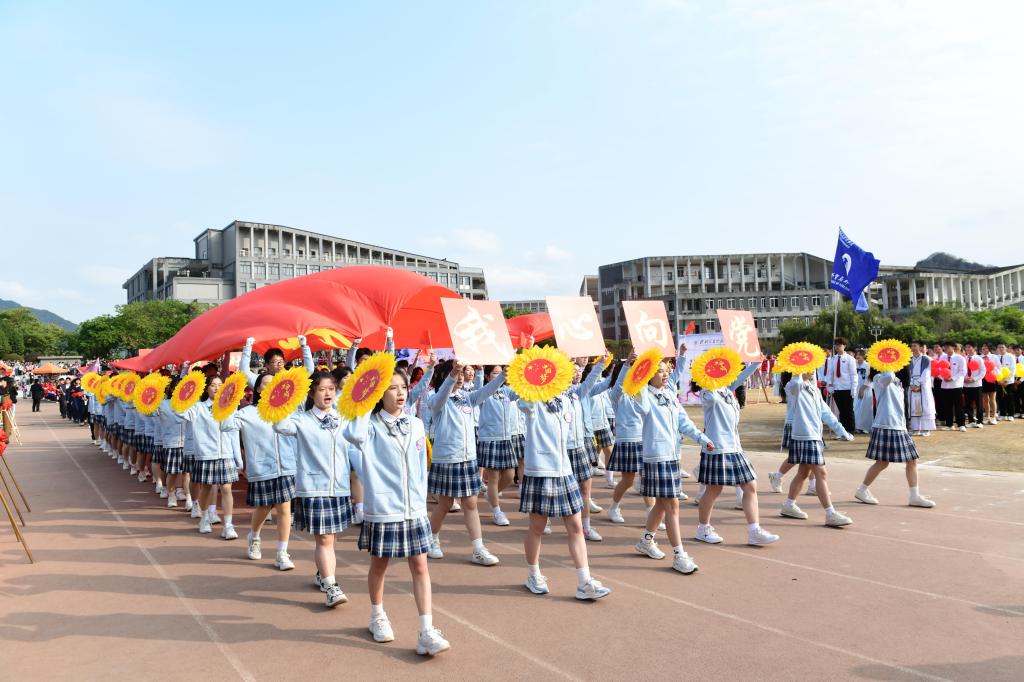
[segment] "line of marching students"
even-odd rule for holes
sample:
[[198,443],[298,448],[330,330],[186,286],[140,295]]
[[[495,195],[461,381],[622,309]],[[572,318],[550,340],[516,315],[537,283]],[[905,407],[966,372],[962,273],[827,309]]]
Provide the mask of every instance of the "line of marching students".
[[[358,548],[369,553],[370,632],[375,642],[393,642],[395,634],[383,606],[385,573],[391,559],[407,560],[419,615],[416,652],[433,656],[451,646],[433,622],[428,561],[444,558],[440,534],[448,513],[461,511],[471,543],[470,562],[489,567],[501,561],[485,546],[479,504],[486,503],[494,526],[511,525],[500,495],[519,485],[519,508],[528,525],[524,546],[527,568],[525,587],[536,595],[551,591],[539,567],[542,542],[554,519],[562,520],[577,576],[575,598],[591,602],[611,592],[590,574],[587,543],[603,541],[592,519],[604,510],[591,498],[593,475],[602,469],[614,493],[607,517],[612,524],[625,523],[620,502],[637,477],[648,514],[634,550],[651,559],[665,558],[656,537],[663,530],[673,553],[671,569],[690,575],[699,568],[683,547],[679,511],[682,478],[690,476],[680,464],[683,436],[700,444],[698,522],[692,537],[709,545],[724,542],[712,524],[713,503],[727,485],[736,488],[736,507],[744,511],[749,545],[770,545],[780,538],[760,525],[755,471],[744,453],[739,434],[740,407],[734,392],[760,364],[748,364],[730,386],[707,389],[691,385],[702,401],[704,430],[696,428],[678,398],[685,348],[681,345],[674,365],[664,360],[647,385],[631,397],[622,388],[635,357],[612,364],[609,357],[577,359],[570,389],[545,402],[525,402],[506,384],[504,366],[471,367],[454,359],[438,364],[431,353],[427,366],[408,373],[400,362],[382,398],[370,413],[351,421],[341,418],[336,405],[349,374],[371,353],[355,344],[334,370],[317,369],[304,337],[299,337],[304,365],[312,377],[306,403],[278,423],[263,421],[255,407],[270,379],[287,366],[281,349],[267,350],[260,373],[249,370],[254,339],[247,339],[240,362],[253,396],[220,423],[213,417],[213,400],[222,382],[215,364],[191,369],[205,373],[205,398],[179,415],[169,404],[175,385],[188,371],[187,362],[173,378],[156,413],[140,415],[130,400],[88,398],[94,443],[142,483],[150,478],[170,509],[183,505],[204,535],[220,524],[223,540],[239,538],[234,525],[232,487],[243,470],[247,481],[246,503],[253,511],[246,544],[249,559],[262,560],[262,531],[272,517],[278,533],[273,565],[284,572],[294,568],[289,551],[290,529],[308,533],[314,540],[315,583],[330,608],[348,601],[335,576],[335,535],[358,524]],[[795,504],[804,481],[813,476],[828,526],[844,526],[852,521],[833,507],[825,470],[823,428],[826,424],[839,438],[854,439],[822,400],[813,371],[787,384],[786,461],[768,479],[778,492],[784,472],[797,468],[780,515],[804,520],[809,516]],[[915,449],[904,420],[904,386],[892,372],[882,372],[870,381],[877,400],[867,457],[874,461],[855,497],[866,504],[878,504],[868,487],[890,462],[906,463],[911,506],[934,506],[918,490]]]

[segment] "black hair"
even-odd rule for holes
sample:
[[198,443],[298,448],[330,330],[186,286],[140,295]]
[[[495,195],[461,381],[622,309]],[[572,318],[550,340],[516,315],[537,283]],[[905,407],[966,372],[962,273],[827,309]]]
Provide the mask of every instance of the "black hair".
[[203,392],[201,400],[205,401],[207,399],[209,387],[213,380],[220,377],[216,374],[211,375],[206,375]]
[[[408,392],[409,380],[405,371],[396,366],[396,367],[392,375],[401,377],[405,383]],[[379,413],[383,408],[383,395],[381,398],[372,410],[373,415]]]
[[255,405],[258,404],[260,397],[260,392],[259,388],[261,383],[265,377],[270,376],[269,372],[264,371],[259,374],[256,379],[252,389],[253,391],[252,397],[251,404]]
[[581,382],[586,380],[588,376],[599,363],[593,363],[589,362],[584,366],[581,378]]
[[324,380],[328,379],[334,382],[336,389],[338,384],[333,375],[329,372],[318,370],[312,374],[305,404],[305,408],[307,411],[313,408],[313,397],[319,383]]
[[372,355],[374,351],[368,348],[361,348],[357,350],[355,357],[356,361],[357,362],[368,355]]
[[282,350],[276,347],[272,347],[265,351],[263,355],[264,364],[266,365],[270,363],[273,358],[279,356],[284,360],[285,356]]
[[611,384],[614,385],[617,383],[618,376],[623,369],[626,363],[620,361],[615,363],[612,369],[611,380]]
[[336,385],[340,387],[348,376],[352,374],[352,369],[347,366],[341,366],[337,367],[330,372],[335,379]]
[[415,367],[410,374],[410,381],[417,381],[421,380],[423,375],[425,374],[425,370],[421,367]]
[[431,386],[436,391],[440,388],[441,384],[445,381],[452,370],[453,366],[453,360],[446,360],[436,365],[431,381]]
[[165,396],[168,398],[172,398],[174,391],[180,380],[180,378],[172,375],[170,383],[169,381],[165,390]]
[[408,360],[404,359],[396,361],[396,367],[404,371],[408,371],[409,364]]
[[834,340],[834,345],[841,345],[845,347],[849,345],[848,341],[842,336],[837,336]]

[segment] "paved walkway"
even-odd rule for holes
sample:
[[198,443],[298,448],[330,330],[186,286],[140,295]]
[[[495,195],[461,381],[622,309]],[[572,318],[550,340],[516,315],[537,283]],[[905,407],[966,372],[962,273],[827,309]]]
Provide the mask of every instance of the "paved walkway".
[[[291,551],[298,570],[286,573],[246,559],[244,542],[198,535],[183,511],[165,510],[149,484],[138,484],[89,442],[87,431],[59,420],[52,405],[39,414],[19,413],[24,444],[9,448],[10,461],[33,506],[25,533],[38,563],[29,566],[8,527],[0,537],[0,669],[5,679],[239,679],[248,680],[391,679],[412,675],[428,679],[677,679],[694,676],[709,679],[1021,680],[1024,675],[1024,475],[922,467],[922,489],[940,503],[934,511],[903,507],[907,491],[900,469],[892,469],[872,488],[883,504],[870,509],[851,500],[866,463],[838,459],[829,465],[838,507],[853,516],[855,525],[837,531],[819,525],[824,514],[811,497],[802,501],[810,522],[778,518],[782,495],[760,494],[763,524],[783,539],[767,549],[745,547],[743,518],[725,494],[715,517],[726,543],[715,547],[686,542],[701,571],[689,577],[633,552],[642,519],[641,499],[628,495],[625,527],[596,521],[605,542],[590,545],[592,570],[614,593],[596,604],[574,600],[575,578],[560,531],[546,540],[543,565],[553,593],[539,598],[524,591],[523,518],[516,512],[508,529],[485,524],[485,539],[503,563],[490,569],[468,564],[469,544],[463,526],[450,516],[442,534],[447,558],[431,563],[437,623],[454,647],[432,661],[414,655],[416,613],[404,563],[391,567],[385,603],[398,637],[391,645],[374,644],[366,631],[369,607],[365,584],[366,555],[355,550],[356,531],[346,531],[339,544],[339,578],[351,602],[328,612],[313,585],[312,545],[306,537],[293,535]],[[754,453],[751,458],[764,480],[780,457],[775,453]],[[683,504],[684,534],[693,534],[696,507]],[[243,538],[249,515],[238,494],[236,522]],[[595,498],[606,506],[611,492],[600,487]],[[271,549],[276,538],[272,525],[262,535]]]

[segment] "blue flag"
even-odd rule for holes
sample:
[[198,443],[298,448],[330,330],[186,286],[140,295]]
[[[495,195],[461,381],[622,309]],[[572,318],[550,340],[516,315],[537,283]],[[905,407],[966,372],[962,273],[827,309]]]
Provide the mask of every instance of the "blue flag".
[[850,240],[840,227],[831,280],[829,287],[854,300],[855,311],[864,313],[868,310],[868,301],[864,291],[878,275],[880,261],[870,252],[865,251]]

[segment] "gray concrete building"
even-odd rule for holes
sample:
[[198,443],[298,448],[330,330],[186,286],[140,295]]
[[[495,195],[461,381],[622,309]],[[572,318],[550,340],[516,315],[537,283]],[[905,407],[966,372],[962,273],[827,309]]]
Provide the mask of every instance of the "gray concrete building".
[[524,311],[527,313],[536,313],[547,312],[547,307],[545,299],[529,299],[525,300],[518,300],[502,301],[500,304],[503,310],[507,310],[511,309],[515,310]]
[[879,277],[872,286],[873,297],[888,316],[896,317],[912,313],[917,306],[937,304],[957,304],[968,310],[981,310],[1013,306],[1024,307],[1024,264],[1011,266],[970,269],[927,267],[885,267],[881,269]]
[[171,299],[217,304],[274,282],[350,265],[378,265],[411,270],[434,280],[468,298],[482,301],[488,297],[483,269],[463,266],[455,262],[279,225],[236,221],[223,228],[205,230],[194,239],[194,257],[161,257],[150,260],[123,284],[128,302],[158,299]]

